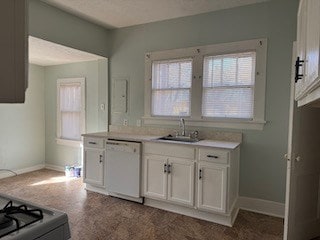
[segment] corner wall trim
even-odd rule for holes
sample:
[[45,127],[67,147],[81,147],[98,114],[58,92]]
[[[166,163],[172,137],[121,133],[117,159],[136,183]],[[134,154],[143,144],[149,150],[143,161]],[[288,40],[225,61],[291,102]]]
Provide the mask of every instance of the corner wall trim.
[[[38,164],[40,165],[36,165],[31,167],[20,169],[13,169],[13,171],[17,173],[19,175],[25,173],[36,171],[44,168],[46,166],[43,164]],[[6,178],[9,177],[13,177],[14,175],[12,173],[8,172],[0,172],[0,179]]]
[[51,170],[53,170],[61,172],[65,172],[65,168],[61,166],[48,164],[45,164],[45,168]]
[[285,205],[286,204],[277,202],[260,199],[254,198],[243,197],[239,197],[238,199],[237,206],[241,209],[254,212],[263,214],[276,217],[284,218],[285,210]]

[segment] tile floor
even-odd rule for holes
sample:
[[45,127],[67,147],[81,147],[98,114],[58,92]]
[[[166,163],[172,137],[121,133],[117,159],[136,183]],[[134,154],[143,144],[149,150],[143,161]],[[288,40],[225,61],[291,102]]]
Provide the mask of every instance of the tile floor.
[[66,179],[62,173],[46,169],[0,180],[0,191],[7,194],[39,204],[65,211],[68,215],[72,234],[72,239],[77,240],[120,240],[124,239],[137,240],[150,240],[154,239],[165,240],[198,240],[202,239],[215,240],[229,240],[233,239],[258,240],[271,240],[282,239],[283,229],[283,220],[278,218],[267,216],[246,211],[240,211],[236,221],[232,228],[193,218],[145,206],[135,203],[86,191],[82,183],[82,179]]

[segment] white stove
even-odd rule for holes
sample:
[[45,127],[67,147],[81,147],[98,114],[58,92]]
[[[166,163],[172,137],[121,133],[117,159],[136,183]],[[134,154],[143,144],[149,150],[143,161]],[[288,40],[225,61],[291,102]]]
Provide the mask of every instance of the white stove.
[[0,194],[0,240],[31,240],[35,239],[40,240],[63,240],[70,239],[70,231],[68,222],[68,218],[66,214],[57,210],[51,209],[37,205],[2,194]]

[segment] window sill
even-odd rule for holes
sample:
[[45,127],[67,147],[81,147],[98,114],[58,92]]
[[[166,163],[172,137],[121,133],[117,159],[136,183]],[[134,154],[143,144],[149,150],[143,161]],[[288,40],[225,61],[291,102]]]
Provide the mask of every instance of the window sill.
[[57,144],[67,146],[79,148],[82,147],[83,144],[82,141],[68,140],[66,139],[56,138],[56,142]]
[[[238,120],[230,119],[222,120],[200,119],[195,119],[185,118],[187,127],[188,126],[197,127],[202,127],[225,128],[234,129],[257,130],[263,130],[264,126],[267,122],[263,120]],[[143,123],[145,125],[177,125],[180,118],[156,117],[142,117]]]

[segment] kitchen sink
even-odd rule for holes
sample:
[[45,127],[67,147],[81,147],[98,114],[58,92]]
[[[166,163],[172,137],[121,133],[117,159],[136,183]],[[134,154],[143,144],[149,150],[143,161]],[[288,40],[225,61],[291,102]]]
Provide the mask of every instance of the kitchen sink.
[[165,136],[157,139],[160,140],[175,141],[186,142],[197,142],[201,140],[197,138],[193,138],[189,136],[177,136],[167,135],[169,136]]

